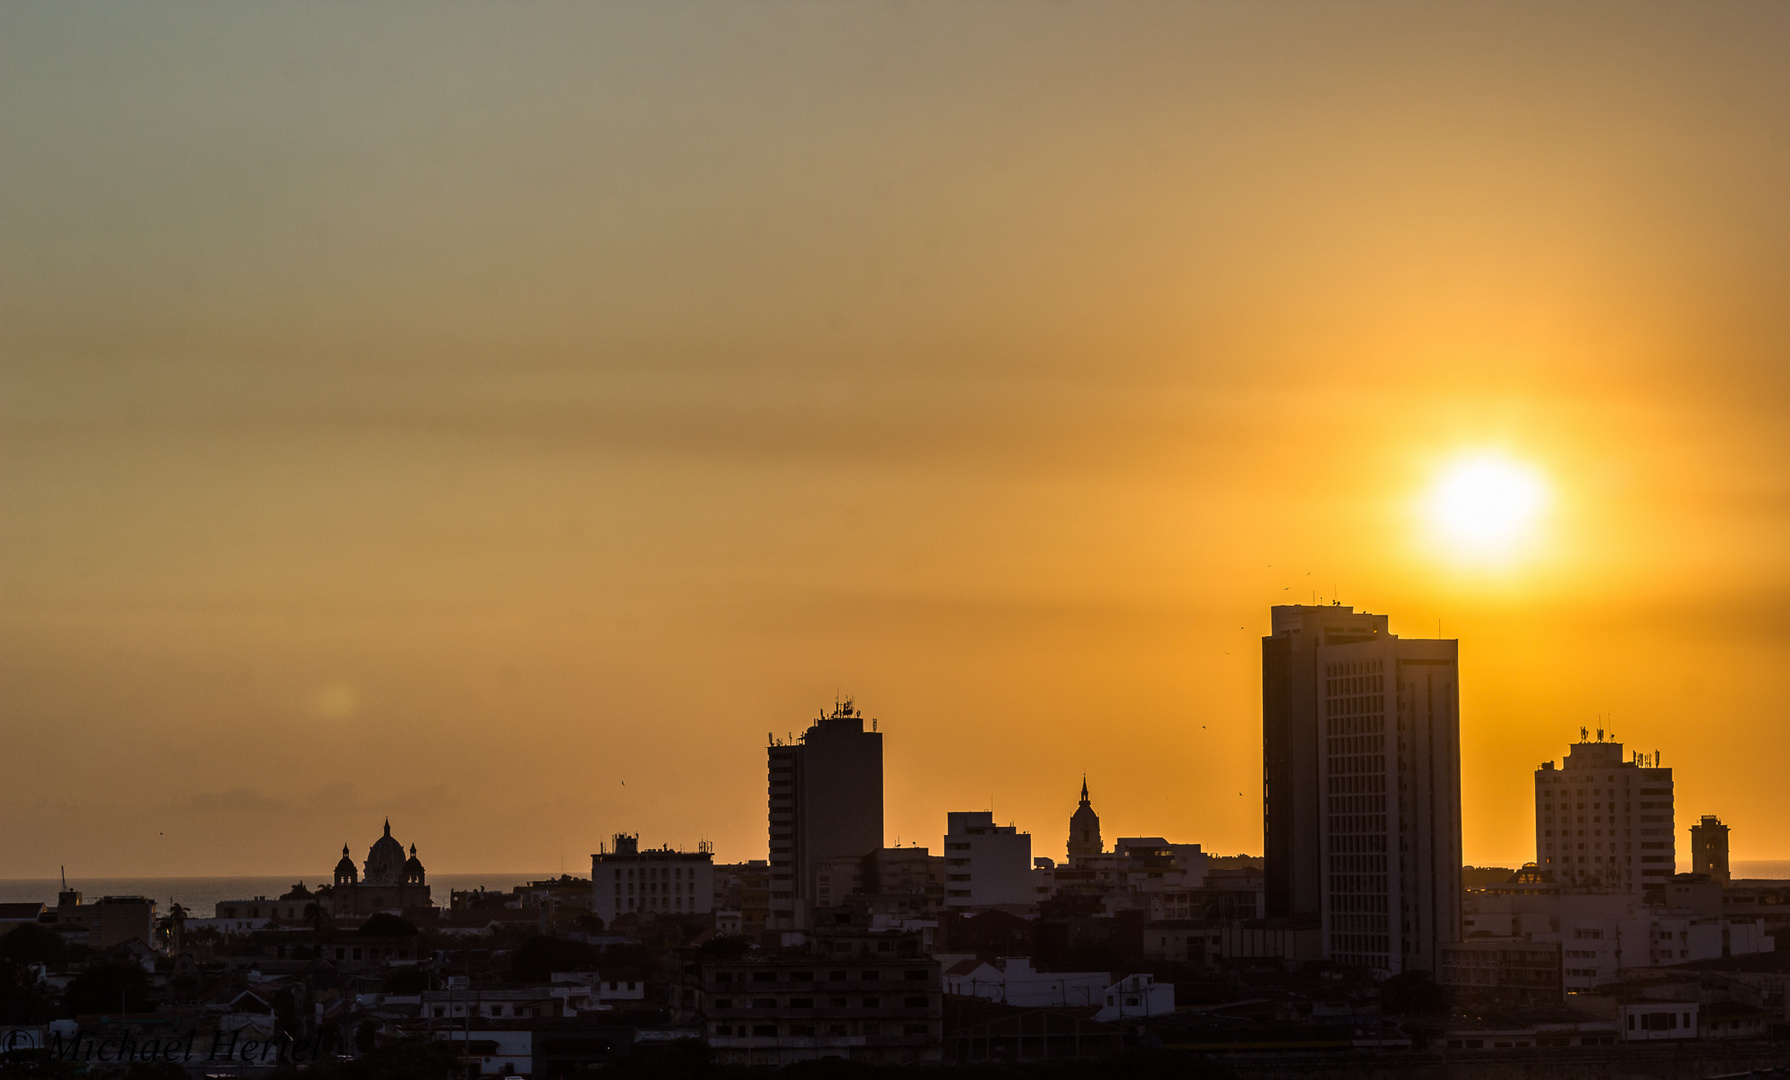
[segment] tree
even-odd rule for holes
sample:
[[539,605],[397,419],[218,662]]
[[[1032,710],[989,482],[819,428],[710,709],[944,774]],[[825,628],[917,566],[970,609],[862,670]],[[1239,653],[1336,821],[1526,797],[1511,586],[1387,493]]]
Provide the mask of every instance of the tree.
[[1389,1014],[1413,1016],[1445,1016],[1449,1010],[1449,997],[1446,989],[1435,982],[1428,971],[1414,970],[1387,978],[1380,986],[1382,1011]]
[[24,964],[16,961],[0,959],[0,1024],[39,1024],[55,1017],[55,1004],[38,980],[35,972]]
[[369,936],[392,937],[416,937],[419,931],[414,924],[400,916],[385,911],[368,917],[358,928],[358,934]]
[[598,964],[598,951],[586,943],[544,935],[536,935],[525,940],[512,952],[510,980],[522,982],[547,982],[553,972],[597,970]]
[[53,966],[68,962],[71,950],[61,935],[38,923],[22,923],[0,937],[0,960],[14,961],[23,964],[41,964]]
[[120,1012],[146,1012],[155,1010],[156,1000],[151,990],[149,976],[140,965],[111,963],[92,966],[71,981],[63,997],[62,1012],[71,1017],[86,1014],[108,1014]]
[[750,943],[744,938],[728,936],[718,936],[708,940],[698,947],[699,954],[707,959],[735,960],[744,956],[750,950]]
[[413,965],[392,968],[386,972],[384,987],[385,993],[406,995],[420,993],[428,989],[428,974],[424,967]]

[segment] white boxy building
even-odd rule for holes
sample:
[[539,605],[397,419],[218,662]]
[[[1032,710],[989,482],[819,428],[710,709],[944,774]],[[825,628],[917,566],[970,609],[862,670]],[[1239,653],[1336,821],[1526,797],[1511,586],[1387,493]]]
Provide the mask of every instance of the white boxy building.
[[1030,833],[1018,832],[1014,826],[997,826],[990,811],[948,813],[948,831],[943,838],[945,865],[945,907],[958,909],[1004,905],[1024,905],[1035,901]]
[[714,873],[712,848],[704,841],[694,853],[669,848],[640,850],[636,835],[615,834],[612,849],[592,855],[592,910],[606,925],[622,914],[709,914],[714,908]]

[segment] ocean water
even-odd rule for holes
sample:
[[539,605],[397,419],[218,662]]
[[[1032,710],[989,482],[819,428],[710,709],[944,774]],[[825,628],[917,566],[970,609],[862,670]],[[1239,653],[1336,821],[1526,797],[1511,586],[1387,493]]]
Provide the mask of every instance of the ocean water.
[[[263,896],[275,899],[301,880],[309,889],[329,882],[329,878],[297,874],[282,876],[214,877],[70,878],[68,885],[90,899],[106,895],[143,895],[155,899],[163,915],[175,901],[195,917],[212,917],[217,902]],[[506,892],[516,885],[558,876],[544,871],[538,874],[495,873],[491,874],[429,874],[427,880],[437,906],[447,905],[450,890],[483,888]],[[0,879],[0,902],[40,901],[53,906],[61,886],[58,879]]]
[[[1730,860],[1730,877],[1738,879],[1748,878],[1757,879],[1790,879],[1790,860]],[[1688,866],[1680,867],[1681,872],[1690,870]]]

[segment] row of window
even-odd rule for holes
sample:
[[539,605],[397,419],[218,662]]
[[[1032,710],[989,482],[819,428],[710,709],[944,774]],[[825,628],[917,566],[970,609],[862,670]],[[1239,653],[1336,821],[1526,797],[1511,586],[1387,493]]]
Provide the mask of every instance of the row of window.
[[[735,982],[772,983],[779,981],[777,969],[768,968],[746,971],[721,970],[713,973],[713,982],[719,985],[728,985]],[[786,981],[793,983],[811,983],[816,981],[816,972],[809,970],[793,970],[787,973]],[[930,973],[924,969],[908,969],[900,977],[905,981],[926,981]],[[859,981],[872,982],[883,980],[884,971],[874,969],[859,971]],[[843,970],[830,970],[825,977],[827,982],[844,982],[850,979],[850,972]],[[887,975],[891,980],[896,977],[892,971]]]
[[[852,1025],[837,1023],[823,1025],[793,1023],[788,1025],[770,1024],[716,1024],[713,1029],[716,1036],[727,1037],[789,1037],[848,1036]],[[929,1034],[929,1026],[925,1023],[883,1023],[876,1021],[863,1021],[858,1024],[858,1034],[868,1036],[892,1035],[925,1036]]]
[[[817,1005],[815,998],[799,997],[789,997],[781,1003],[775,998],[738,999],[726,998],[714,998],[710,1007],[716,1010],[729,1010],[737,1008],[764,1009],[807,1009],[824,1008],[833,1009],[858,1008],[874,1010],[885,1008],[882,997],[872,996],[857,999],[855,1004],[847,997],[830,997],[824,1005]],[[930,998],[923,995],[902,997],[899,1007],[911,1009],[930,1007]],[[888,1007],[896,1007],[894,999],[890,999]]]

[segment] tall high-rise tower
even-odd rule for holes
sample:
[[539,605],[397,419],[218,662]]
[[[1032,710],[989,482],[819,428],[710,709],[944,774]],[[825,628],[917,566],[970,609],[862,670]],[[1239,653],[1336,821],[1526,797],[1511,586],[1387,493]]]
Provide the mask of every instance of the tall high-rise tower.
[[768,749],[769,858],[771,882],[769,909],[774,927],[805,928],[817,890],[816,876],[827,859],[866,856],[883,846],[883,789],[881,733],[865,730],[864,717],[849,700],[817,720],[794,742],[780,743],[773,739]]
[[1084,775],[1079,806],[1070,819],[1067,855],[1072,862],[1079,857],[1098,855],[1104,853],[1098,814],[1091,807],[1086,779]]
[[1692,873],[1703,874],[1723,883],[1730,881],[1729,857],[1729,828],[1715,815],[1703,815],[1699,824],[1692,825],[1690,830],[1692,850]]
[[1675,871],[1674,804],[1672,769],[1657,767],[1658,756],[1636,753],[1625,758],[1623,744],[1582,729],[1580,741],[1571,745],[1560,767],[1545,761],[1535,773],[1537,864],[1563,886],[1584,889],[1635,893],[1660,899]]
[[1401,639],[1389,633],[1387,617],[1355,612],[1350,606],[1274,606],[1271,634],[1263,639],[1263,718],[1265,878],[1267,915],[1320,921],[1326,958],[1391,973],[1437,969],[1439,945],[1459,940],[1461,862],[1458,641],[1438,639]]

